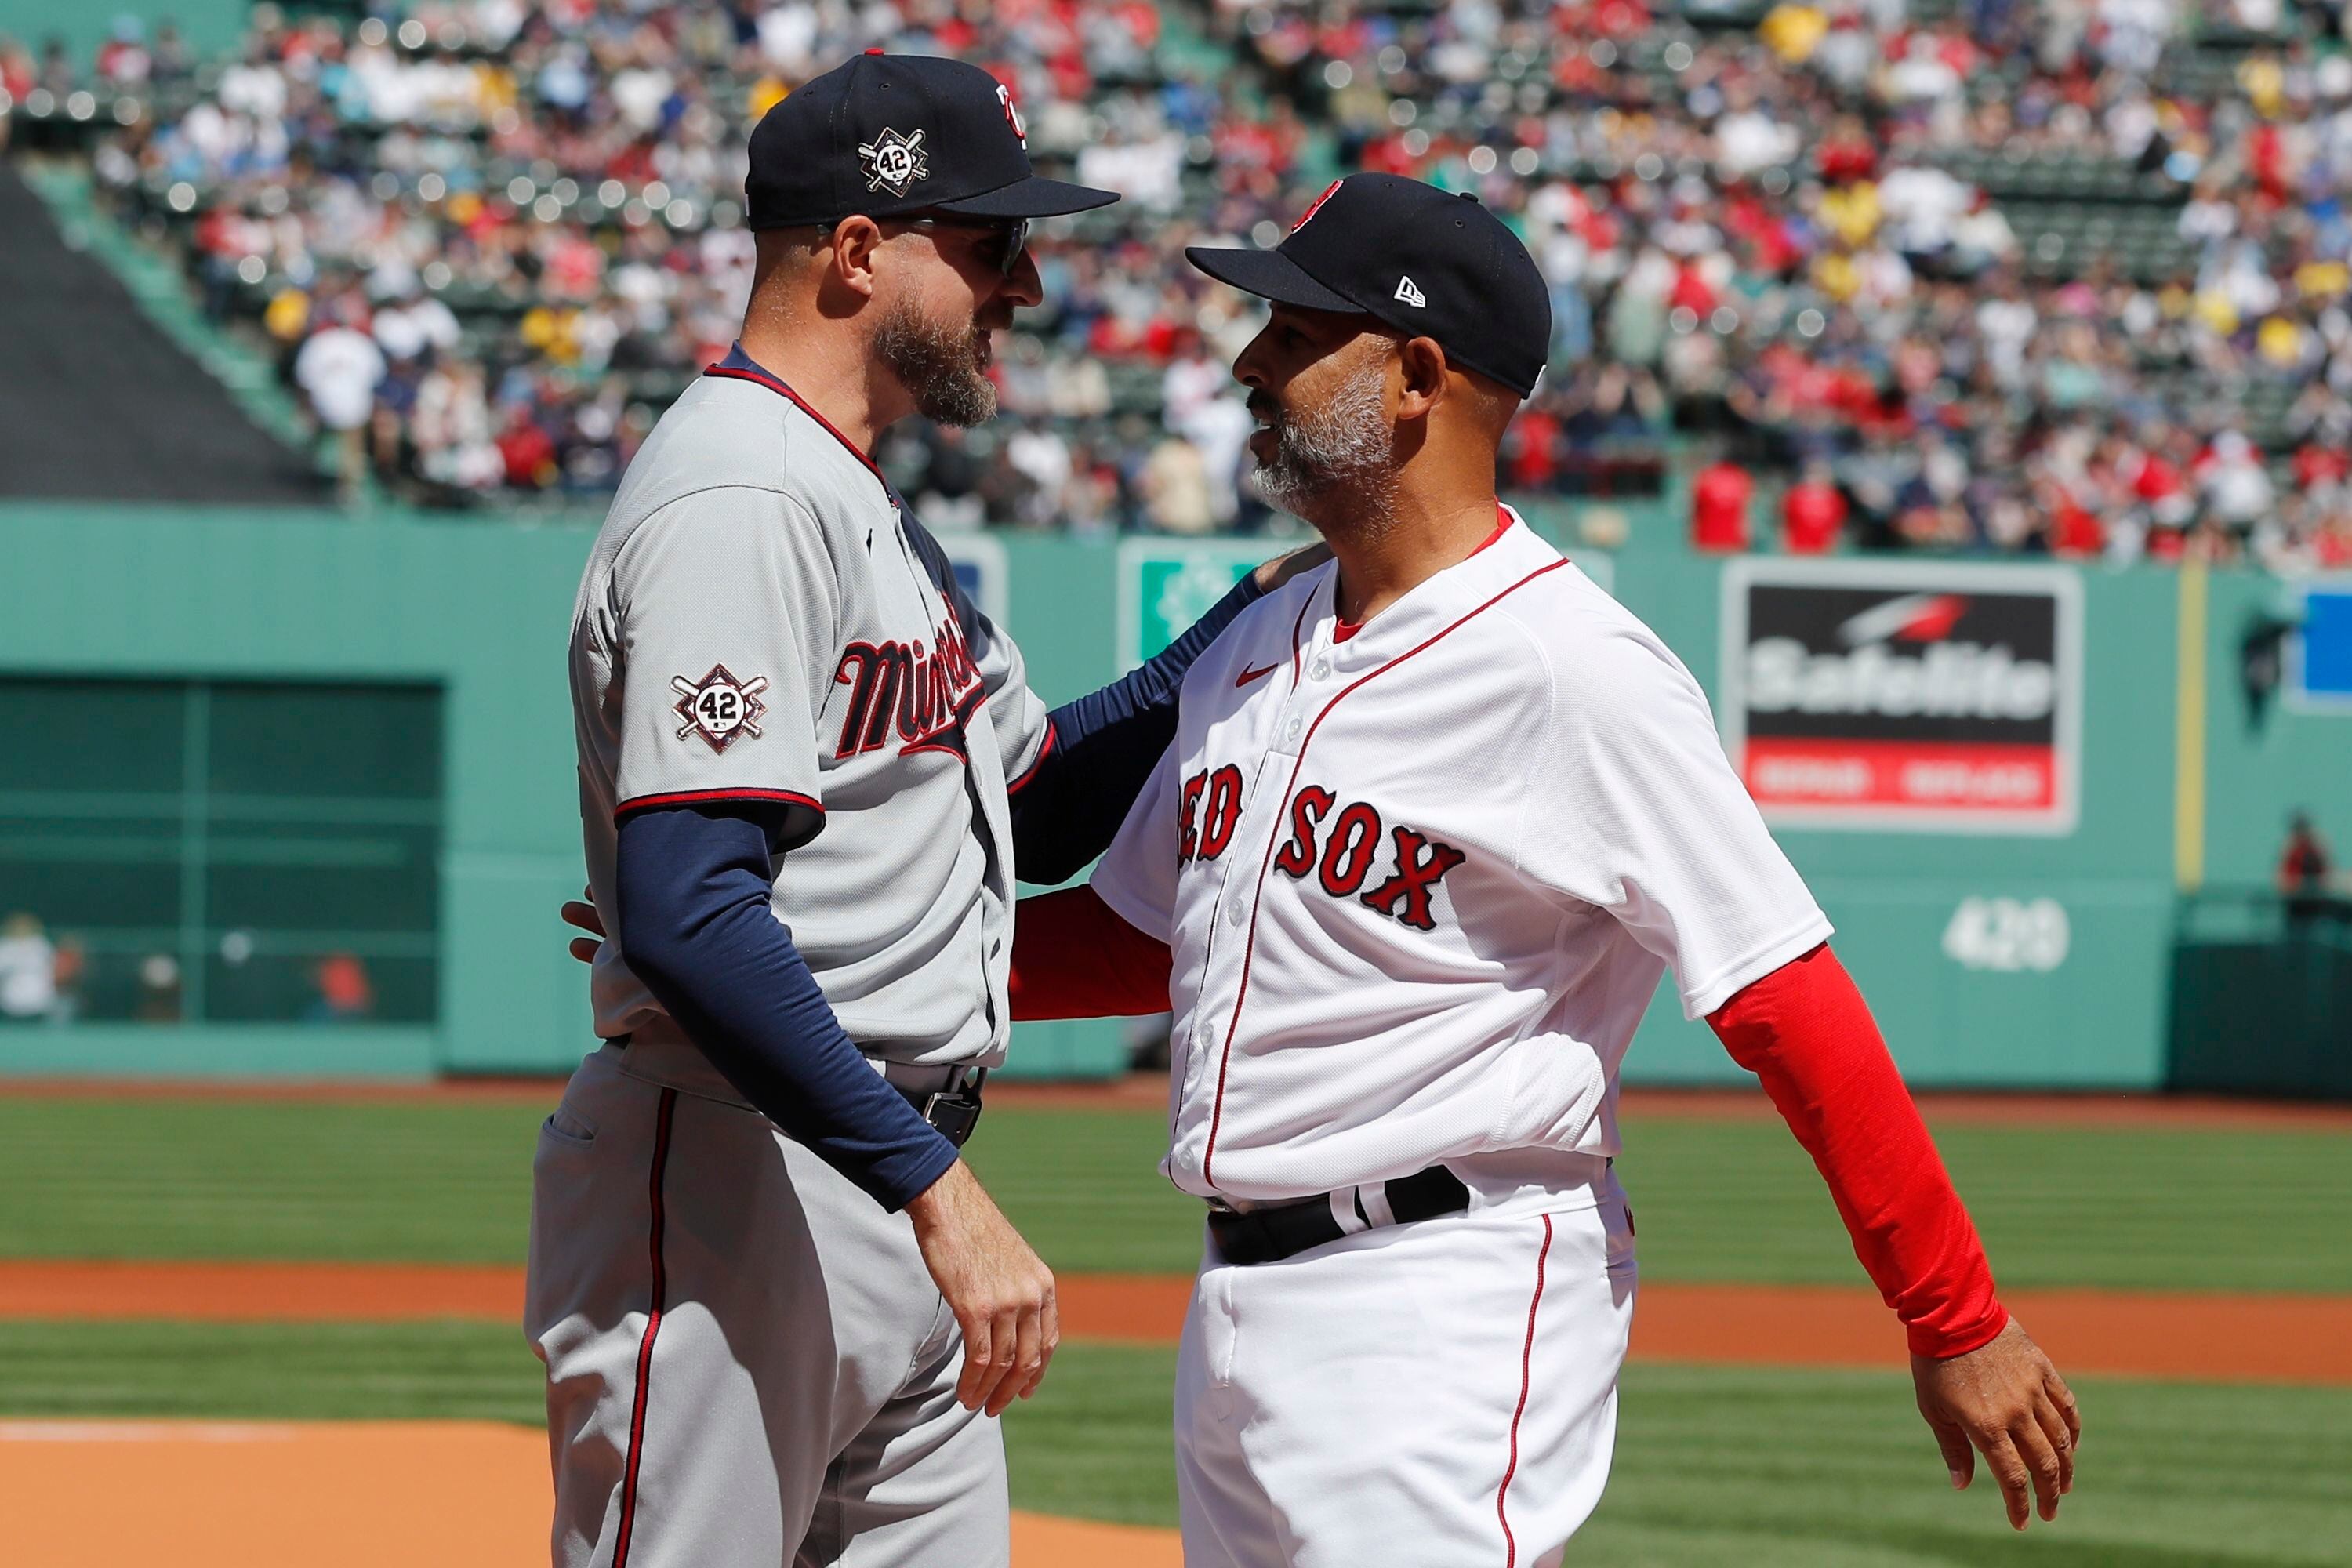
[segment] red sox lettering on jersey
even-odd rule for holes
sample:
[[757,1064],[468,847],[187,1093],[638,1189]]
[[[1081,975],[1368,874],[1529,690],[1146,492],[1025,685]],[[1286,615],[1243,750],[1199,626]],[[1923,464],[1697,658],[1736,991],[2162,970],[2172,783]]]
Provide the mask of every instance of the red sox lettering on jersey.
[[1697,683],[1654,635],[1507,510],[1488,542],[1342,637],[1334,605],[1335,566],[1305,574],[1246,610],[1186,676],[1176,738],[1092,879],[1112,911],[1171,948],[1175,1061],[1168,1175],[1199,1196],[1279,1202],[1409,1174],[1445,1160],[1486,1199],[1509,1203],[1517,1177],[1481,1186],[1478,1163],[1529,1150],[1615,1153],[1612,1079],[1667,964],[1693,1017],[1823,940],[1830,928],[1731,772]]
[[[1431,895],[1443,877],[1465,858],[1465,852],[1401,824],[1389,829],[1393,853],[1382,860],[1383,821],[1377,806],[1359,801],[1340,805],[1336,793],[1319,784],[1302,784],[1291,800],[1289,837],[1273,858],[1275,869],[1297,879],[1314,875],[1324,890],[1334,898],[1358,897],[1378,858],[1390,874],[1360,900],[1368,907],[1423,931],[1434,929]],[[1239,770],[1229,763],[1214,771],[1196,773],[1184,784],[1180,798],[1179,861],[1214,860],[1225,851],[1238,819],[1244,784]]]

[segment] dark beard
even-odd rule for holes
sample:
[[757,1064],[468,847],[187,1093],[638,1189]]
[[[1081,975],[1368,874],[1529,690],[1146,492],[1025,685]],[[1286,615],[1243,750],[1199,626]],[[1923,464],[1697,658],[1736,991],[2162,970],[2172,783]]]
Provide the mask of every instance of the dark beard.
[[919,413],[937,424],[960,427],[977,426],[992,417],[997,410],[996,390],[980,369],[980,348],[984,330],[975,327],[965,332],[919,314],[910,302],[902,302],[881,320],[873,341],[873,351],[915,399]]

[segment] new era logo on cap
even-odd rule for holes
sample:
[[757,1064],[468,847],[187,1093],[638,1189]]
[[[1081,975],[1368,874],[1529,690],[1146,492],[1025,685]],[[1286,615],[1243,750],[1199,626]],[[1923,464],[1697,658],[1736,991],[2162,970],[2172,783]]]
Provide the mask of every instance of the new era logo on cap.
[[1452,363],[1527,396],[1540,376],[1553,337],[1549,287],[1523,242],[1469,193],[1453,193],[1404,176],[1361,172],[1319,194],[1285,238],[1272,249],[1191,247],[1186,258],[1208,275],[1276,303],[1300,310],[1369,316],[1410,338],[1433,339]]

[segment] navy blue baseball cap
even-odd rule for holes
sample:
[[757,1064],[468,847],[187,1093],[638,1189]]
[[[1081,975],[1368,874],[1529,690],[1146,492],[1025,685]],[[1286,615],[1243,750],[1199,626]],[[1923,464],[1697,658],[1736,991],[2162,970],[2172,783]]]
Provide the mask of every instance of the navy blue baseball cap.
[[856,214],[877,218],[936,212],[1011,221],[1084,211],[1118,200],[1117,194],[1037,176],[1029,163],[1024,127],[1009,89],[982,68],[945,58],[887,55],[877,48],[810,80],[770,109],[751,135],[746,188],[748,226],[760,229],[825,225]]
[[1370,315],[1400,332],[1435,340],[1450,360],[1528,396],[1549,358],[1552,322],[1549,289],[1534,258],[1511,230],[1467,193],[1456,195],[1404,176],[1368,172],[1335,183],[1312,203],[1283,241],[1271,250],[1192,247],[1186,258],[1208,276],[1272,301],[1314,310]]

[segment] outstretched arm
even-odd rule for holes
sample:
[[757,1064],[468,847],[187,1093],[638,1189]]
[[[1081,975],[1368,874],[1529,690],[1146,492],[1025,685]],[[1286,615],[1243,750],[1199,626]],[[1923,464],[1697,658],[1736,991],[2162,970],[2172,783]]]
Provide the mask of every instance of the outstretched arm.
[[1010,988],[1011,1006],[1015,1022],[1086,1017],[1148,1016],[1170,1010],[1171,949],[1122,920],[1087,886],[1022,900],[1017,907]]
[[1906,1329],[1920,1411],[1937,1438],[1956,1488],[1968,1486],[1980,1448],[2003,1490],[2011,1524],[2026,1527],[2030,1491],[2044,1521],[2055,1518],[2060,1497],[2070,1489],[2081,1426],[2074,1397],[2053,1366],[2001,1307],[1977,1234],[1857,987],[1825,943],[1743,989],[1707,1019],[1734,1059],[1757,1076],[1827,1183],[1862,1264]]
[[1026,773],[1010,783],[1015,872],[1024,881],[1045,885],[1065,881],[1106,849],[1152,767],[1175,732],[1178,695],[1190,665],[1249,604],[1329,556],[1319,543],[1263,563],[1167,648],[1118,680],[1051,711],[1045,744]]

